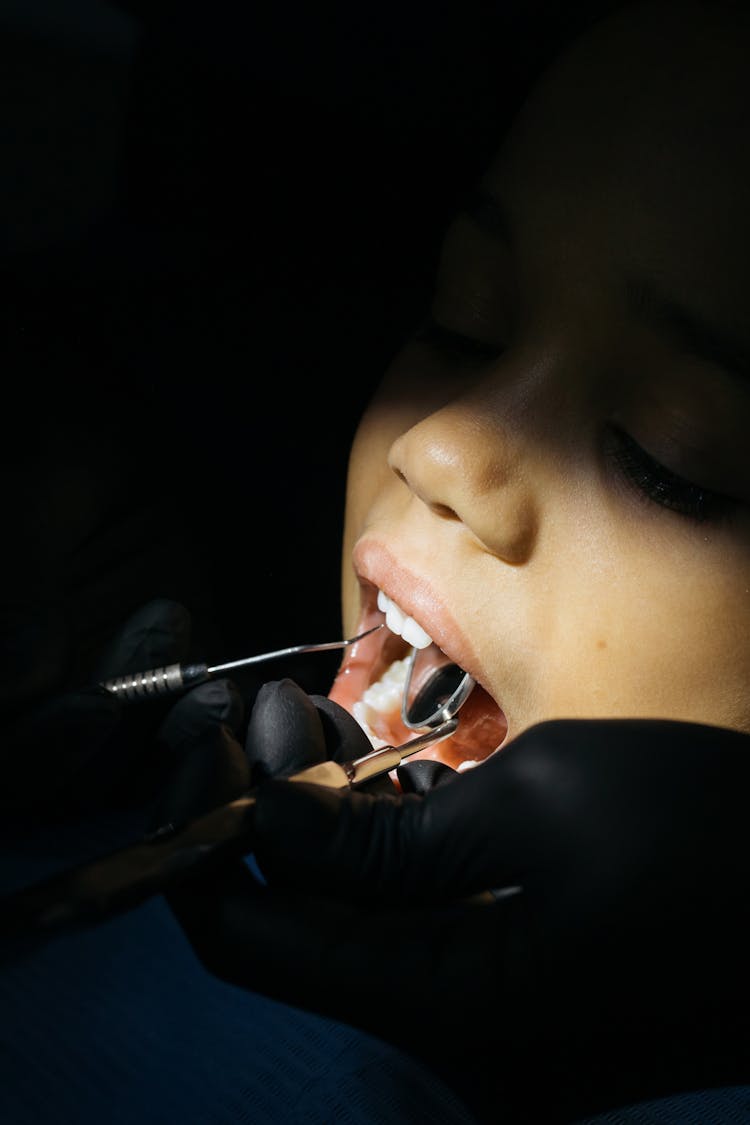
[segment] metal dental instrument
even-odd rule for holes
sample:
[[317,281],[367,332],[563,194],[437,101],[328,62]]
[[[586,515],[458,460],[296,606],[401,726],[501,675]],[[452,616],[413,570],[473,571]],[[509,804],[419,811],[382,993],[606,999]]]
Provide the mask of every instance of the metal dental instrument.
[[402,699],[401,718],[407,728],[415,730],[432,729],[455,717],[474,687],[476,682],[471,675],[450,660],[436,645],[432,644],[425,649],[413,647],[408,658],[407,675]]
[[[241,797],[181,825],[168,824],[139,841],[100,858],[49,877],[0,900],[0,940],[24,951],[24,943],[44,941],[63,931],[94,925],[113,915],[135,907],[153,895],[164,892],[189,873],[194,874],[227,859],[251,853],[256,797],[252,790]],[[399,746],[385,746],[351,762],[325,761],[301,771],[286,780],[313,783],[334,789],[352,788],[396,768],[403,759],[452,735],[459,722],[455,717]]]
[[[455,716],[475,685],[475,680],[449,659],[434,643],[426,649],[412,648],[408,660],[407,676],[402,700],[401,719],[409,730],[421,731],[434,729]],[[112,677],[102,682],[101,686],[127,703],[176,694],[221,675],[243,667],[301,654],[342,649],[385,627],[382,622],[352,638],[333,642],[297,645],[211,666],[206,663],[175,663],[145,671]]]
[[205,663],[176,663],[145,671],[113,677],[103,681],[100,686],[129,703],[158,696],[171,695],[205,682],[215,677],[242,667],[298,654],[343,649],[384,627],[384,622],[352,638],[333,642],[299,645],[259,654],[226,663],[210,666]]
[[[203,870],[230,857],[251,853],[256,797],[252,790],[243,796],[181,825],[169,824],[133,844],[43,880],[0,900],[0,939],[13,941],[45,940],[58,932],[92,925],[112,915],[134,907],[155,894],[164,892],[188,874]],[[335,789],[352,788],[395,769],[404,759],[451,736],[458,727],[458,712],[475,685],[475,680],[434,645],[425,650],[411,648],[400,716],[408,729],[424,732],[397,746],[387,745],[351,762],[324,761],[293,775],[286,780],[313,783]],[[129,700],[173,693],[235,668],[295,654],[343,648],[384,627],[384,622],[349,640],[287,648],[220,665],[176,665],[106,681],[103,686]]]

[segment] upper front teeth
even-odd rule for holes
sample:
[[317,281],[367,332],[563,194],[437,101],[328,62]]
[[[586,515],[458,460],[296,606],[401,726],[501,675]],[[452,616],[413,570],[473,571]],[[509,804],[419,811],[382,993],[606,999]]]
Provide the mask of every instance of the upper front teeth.
[[413,618],[407,615],[389,598],[380,590],[377,599],[378,608],[385,614],[387,627],[394,633],[401,636],[409,645],[418,649],[424,649],[433,643],[431,638]]

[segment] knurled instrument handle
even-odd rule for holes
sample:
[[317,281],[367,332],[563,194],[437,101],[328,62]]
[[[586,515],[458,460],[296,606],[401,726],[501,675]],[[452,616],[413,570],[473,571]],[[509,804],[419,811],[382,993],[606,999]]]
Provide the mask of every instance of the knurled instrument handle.
[[204,663],[183,664],[176,663],[145,671],[113,677],[102,682],[102,686],[114,695],[129,701],[172,695],[210,679],[208,665]]

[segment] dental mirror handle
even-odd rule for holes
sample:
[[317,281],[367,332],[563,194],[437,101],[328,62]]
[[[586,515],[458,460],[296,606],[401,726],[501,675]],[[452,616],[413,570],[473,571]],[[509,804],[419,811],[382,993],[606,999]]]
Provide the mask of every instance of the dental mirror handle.
[[175,663],[149,670],[112,677],[101,682],[100,686],[128,703],[156,697],[173,695],[203,683],[219,675],[232,671],[238,668],[298,654],[342,649],[360,640],[384,626],[380,624],[354,637],[340,641],[299,645],[259,654],[227,663],[211,666],[204,662],[188,663]]
[[[138,905],[155,894],[161,893],[189,873],[196,873],[225,859],[248,854],[252,849],[256,796],[252,790],[241,797],[181,825],[166,825],[132,845],[126,846],[91,862],[73,867],[0,899],[0,940],[24,949],[24,942],[52,937],[57,932],[91,925]],[[405,758],[452,735],[459,722],[454,718],[400,746],[386,746],[352,762],[338,763],[326,760],[291,776],[286,780],[311,783],[335,789],[351,788],[396,768]]]

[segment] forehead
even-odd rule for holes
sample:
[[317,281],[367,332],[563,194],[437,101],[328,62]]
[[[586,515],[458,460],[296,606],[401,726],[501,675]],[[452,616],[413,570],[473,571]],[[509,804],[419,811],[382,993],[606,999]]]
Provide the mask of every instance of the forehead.
[[640,4],[628,7],[586,32],[550,69],[528,99],[484,181],[502,199],[519,234],[542,249],[546,264],[557,254],[580,259],[582,269],[604,263],[662,278],[689,298],[696,288],[723,311],[750,318],[745,271],[750,250],[750,85],[747,62],[750,34],[749,17],[698,4]]

